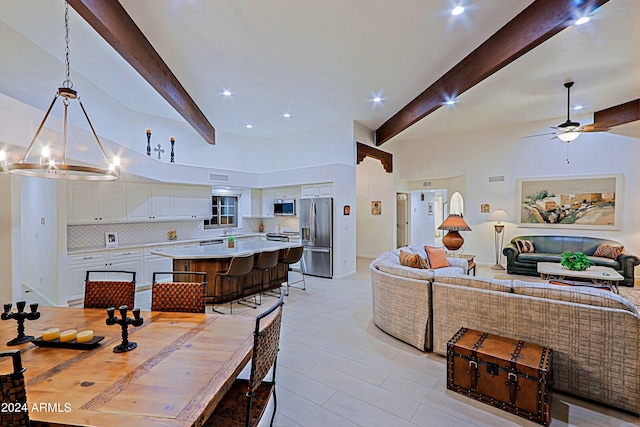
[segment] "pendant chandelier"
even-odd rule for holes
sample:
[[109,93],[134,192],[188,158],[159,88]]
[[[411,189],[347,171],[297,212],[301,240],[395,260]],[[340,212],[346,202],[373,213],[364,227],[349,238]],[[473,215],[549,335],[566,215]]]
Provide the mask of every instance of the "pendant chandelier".
[[[120,175],[120,160],[116,155],[110,163],[102,145],[76,90],[73,90],[73,84],[70,79],[69,42],[69,8],[68,1],[65,1],[65,41],[66,45],[65,54],[66,78],[56,93],[30,144],[19,162],[8,165],[9,173],[18,175],[60,179],[85,180],[117,180]],[[104,160],[105,168],[72,164],[68,163],[66,158],[67,144],[67,137],[68,107],[76,99],[86,119]],[[63,116],[62,152],[60,159],[56,160],[49,146],[44,146],[37,161],[29,161],[34,145],[44,126],[55,104],[61,96],[64,109]]]

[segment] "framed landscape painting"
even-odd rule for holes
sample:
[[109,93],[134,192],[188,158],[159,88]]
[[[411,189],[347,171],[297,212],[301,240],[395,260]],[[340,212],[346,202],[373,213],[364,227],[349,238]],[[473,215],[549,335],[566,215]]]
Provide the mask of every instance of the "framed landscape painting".
[[518,178],[516,185],[516,221],[519,226],[526,227],[563,228],[615,230],[621,227],[623,175],[619,174],[614,175],[602,175],[565,177]]

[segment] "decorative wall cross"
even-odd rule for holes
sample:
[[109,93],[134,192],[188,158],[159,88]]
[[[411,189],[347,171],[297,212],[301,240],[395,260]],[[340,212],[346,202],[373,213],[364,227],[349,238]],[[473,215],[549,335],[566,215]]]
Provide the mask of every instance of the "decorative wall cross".
[[158,153],[158,155],[157,159],[160,160],[161,160],[161,154],[165,152],[165,151],[166,150],[162,149],[161,144],[158,144],[156,148],[154,148],[154,151]]

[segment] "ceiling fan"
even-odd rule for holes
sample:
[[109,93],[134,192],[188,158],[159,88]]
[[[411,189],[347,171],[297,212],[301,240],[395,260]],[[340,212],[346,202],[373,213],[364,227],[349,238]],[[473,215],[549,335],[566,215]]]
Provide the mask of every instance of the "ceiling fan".
[[574,84],[574,82],[568,82],[563,85],[567,88],[567,120],[557,126],[551,128],[557,131],[555,132],[533,135],[522,137],[525,138],[547,135],[554,135],[552,139],[557,138],[564,142],[568,143],[576,139],[582,132],[608,132],[610,129],[606,122],[581,126],[579,122],[570,121],[570,89]]

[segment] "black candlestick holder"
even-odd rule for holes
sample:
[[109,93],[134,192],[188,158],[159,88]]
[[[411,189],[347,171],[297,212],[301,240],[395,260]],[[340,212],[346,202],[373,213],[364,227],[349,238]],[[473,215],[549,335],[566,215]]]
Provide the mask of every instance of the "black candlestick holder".
[[174,151],[175,139],[176,138],[172,137],[170,139],[171,146],[170,159],[170,163],[175,163],[175,155]]
[[29,342],[34,339],[35,336],[25,335],[25,329],[24,324],[25,320],[34,320],[40,318],[40,312],[37,311],[38,307],[38,303],[30,304],[31,313],[23,312],[26,305],[26,301],[20,301],[16,303],[17,312],[11,312],[12,307],[12,303],[4,304],[4,311],[0,316],[2,320],[16,319],[17,323],[17,330],[18,334],[17,337],[7,342],[8,347]]
[[131,325],[136,327],[142,325],[144,320],[140,316],[140,309],[138,308],[132,310],[133,318],[129,318],[127,315],[128,307],[124,305],[119,307],[119,310],[121,317],[120,319],[115,316],[115,308],[113,307],[107,309],[108,318],[106,320],[106,324],[109,325],[119,324],[122,329],[122,342],[120,345],[113,347],[113,352],[118,353],[131,351],[137,347],[137,343],[128,341],[128,326]]
[[151,156],[151,131],[149,128],[146,132],[147,140],[147,145],[146,152],[147,156]]

